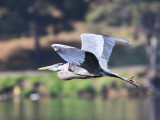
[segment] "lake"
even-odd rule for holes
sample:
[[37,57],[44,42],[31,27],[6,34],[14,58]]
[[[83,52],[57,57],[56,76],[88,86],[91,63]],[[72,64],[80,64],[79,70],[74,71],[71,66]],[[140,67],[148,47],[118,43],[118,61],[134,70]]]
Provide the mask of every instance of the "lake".
[[104,99],[100,98],[90,99],[68,98],[62,98],[44,99],[36,101],[32,101],[28,99],[17,99],[5,101],[0,101],[0,120],[160,120],[160,98],[154,97],[150,97],[136,98],[130,97],[132,98],[124,98]]

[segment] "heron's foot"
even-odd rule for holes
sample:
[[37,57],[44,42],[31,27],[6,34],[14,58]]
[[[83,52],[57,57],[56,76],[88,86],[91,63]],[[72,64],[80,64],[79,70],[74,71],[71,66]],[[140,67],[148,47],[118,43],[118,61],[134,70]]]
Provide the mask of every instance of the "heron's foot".
[[136,87],[138,88],[139,86],[137,84],[138,82],[134,80],[134,76],[131,77],[125,80],[130,83]]

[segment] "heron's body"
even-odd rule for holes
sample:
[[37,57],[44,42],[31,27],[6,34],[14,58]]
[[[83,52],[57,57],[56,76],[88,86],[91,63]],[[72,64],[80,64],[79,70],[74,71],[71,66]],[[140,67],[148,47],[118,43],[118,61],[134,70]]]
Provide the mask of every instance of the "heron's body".
[[123,78],[112,72],[108,69],[108,63],[111,53],[116,41],[119,41],[127,44],[131,44],[128,41],[121,39],[111,37],[103,35],[91,34],[82,34],[81,36],[82,44],[82,48],[80,49],[74,47],[58,44],[53,44],[52,46],[55,50],[67,63],[59,63],[54,65],[41,68],[40,69],[40,70],[49,69],[47,70],[57,71],[59,78],[63,79],[64,80],[68,80],[77,78],[84,79],[89,78],[93,78],[107,76],[118,78],[128,82],[136,86],[135,81],[133,81],[133,77],[128,79]]
[[93,70],[89,69],[91,68],[85,68],[78,66],[73,65],[73,67],[71,64],[67,63],[62,66],[64,69],[61,70],[57,72],[57,73],[60,79],[61,78],[63,80],[69,80],[78,78],[83,79],[91,78],[102,77],[102,74],[100,70],[95,70],[97,69]]

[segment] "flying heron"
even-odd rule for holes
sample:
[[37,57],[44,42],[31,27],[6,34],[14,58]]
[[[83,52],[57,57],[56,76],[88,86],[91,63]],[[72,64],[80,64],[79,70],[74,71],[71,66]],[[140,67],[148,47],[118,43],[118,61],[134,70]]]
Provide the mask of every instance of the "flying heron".
[[129,41],[112,37],[106,35],[102,35],[89,33],[84,33],[86,34],[81,34],[82,47],[80,49],[73,47],[65,45],[59,44],[53,44],[52,46],[54,49],[67,63],[60,63],[49,66],[44,67],[37,69],[40,70],[47,70],[56,71],[60,79],[61,78],[63,80],[68,80],[76,78],[84,79],[89,78],[94,78],[107,76],[112,77],[118,78],[125,81],[130,83],[135,86],[138,87],[136,84],[136,81],[133,80],[133,77],[127,79],[119,76],[118,74],[111,72],[108,68],[109,56],[110,58],[111,53],[116,41],[119,41],[129,45],[131,45],[131,43],[129,43]]

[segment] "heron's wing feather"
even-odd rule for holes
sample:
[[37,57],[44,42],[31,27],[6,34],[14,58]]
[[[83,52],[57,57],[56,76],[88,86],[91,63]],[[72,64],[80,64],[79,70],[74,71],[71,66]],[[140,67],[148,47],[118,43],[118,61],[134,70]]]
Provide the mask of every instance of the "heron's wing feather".
[[85,51],[82,50],[74,47],[63,45],[63,47],[61,47],[56,51],[64,60],[73,65],[80,65],[84,62],[85,58]]
[[104,70],[108,70],[107,64],[109,60],[109,58],[112,52],[112,50],[115,44],[115,41],[118,41],[123,42],[127,44],[131,44],[126,40],[120,39],[112,37],[111,37],[104,35],[93,34],[89,33],[90,34],[81,34],[82,46],[82,50],[90,52],[94,54],[97,58],[102,69]]

